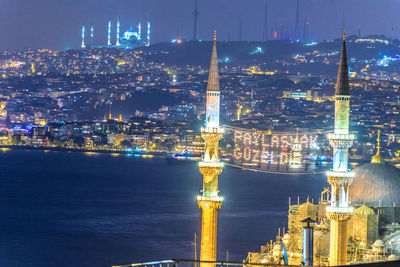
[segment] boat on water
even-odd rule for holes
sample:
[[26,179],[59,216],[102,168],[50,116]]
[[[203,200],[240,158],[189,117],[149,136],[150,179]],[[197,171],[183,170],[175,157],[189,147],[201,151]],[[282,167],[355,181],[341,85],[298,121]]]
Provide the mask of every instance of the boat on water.
[[200,161],[202,159],[201,154],[193,153],[192,153],[189,151],[186,150],[181,153],[177,153],[167,156],[166,159],[168,164],[182,164],[196,162]]

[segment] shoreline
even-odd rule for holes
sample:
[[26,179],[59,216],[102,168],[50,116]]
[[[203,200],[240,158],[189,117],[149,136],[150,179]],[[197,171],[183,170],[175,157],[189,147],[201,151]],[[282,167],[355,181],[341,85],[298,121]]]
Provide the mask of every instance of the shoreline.
[[162,156],[166,157],[174,153],[170,152],[137,152],[122,150],[103,149],[99,150],[95,149],[74,148],[54,147],[40,147],[36,146],[18,145],[0,145],[0,149],[8,149],[23,150],[42,151],[46,151],[67,152],[90,153],[116,154],[133,155],[143,155]]

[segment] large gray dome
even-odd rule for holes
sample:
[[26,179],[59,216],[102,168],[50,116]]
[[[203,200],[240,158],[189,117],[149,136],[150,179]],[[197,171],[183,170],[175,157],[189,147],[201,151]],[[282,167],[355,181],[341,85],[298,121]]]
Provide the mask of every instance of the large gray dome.
[[349,189],[349,201],[353,204],[361,204],[365,203],[367,205],[377,207],[379,206],[384,207],[392,207],[394,202],[396,206],[400,206],[400,170],[390,165],[379,163],[369,163],[356,168],[352,172],[354,175],[354,180]]

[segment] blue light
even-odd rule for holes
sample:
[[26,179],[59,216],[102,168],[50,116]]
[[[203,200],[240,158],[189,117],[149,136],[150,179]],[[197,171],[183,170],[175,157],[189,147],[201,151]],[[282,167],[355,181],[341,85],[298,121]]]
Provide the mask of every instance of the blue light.
[[230,58],[229,57],[225,57],[223,61],[226,63],[229,63],[230,62]]
[[250,54],[253,54],[251,55],[256,54],[264,54],[264,52],[262,48],[260,47],[256,47],[254,51],[250,52]]
[[304,45],[309,46],[314,46],[318,44],[317,42],[310,42],[312,43],[307,43]]

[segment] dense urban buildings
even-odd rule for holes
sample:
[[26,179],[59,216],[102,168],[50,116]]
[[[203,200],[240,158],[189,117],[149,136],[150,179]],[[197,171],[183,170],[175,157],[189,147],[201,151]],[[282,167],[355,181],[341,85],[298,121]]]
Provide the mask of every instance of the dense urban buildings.
[[[197,159],[204,152],[199,168],[203,178],[203,189],[197,200],[202,211],[200,260],[204,266],[214,266],[213,261],[217,260],[217,213],[223,204],[218,185],[218,176],[222,173],[223,163],[246,169],[277,174],[312,174],[328,171],[329,188],[323,189],[318,203],[308,200],[304,203],[289,204],[287,231],[279,232],[276,241],[262,246],[260,252],[250,252],[246,260],[250,263],[301,265],[342,265],[350,263],[381,261],[399,259],[399,227],[398,208],[399,170],[393,166],[400,163],[400,97],[398,41],[381,36],[350,36],[346,38],[319,42],[272,40],[261,42],[218,42],[219,53],[217,57],[215,36],[212,45],[212,58],[209,66],[210,42],[197,40],[195,33],[192,40],[175,39],[167,43],[150,44],[150,22],[146,26],[148,36],[144,42],[141,23],[134,29],[128,29],[120,38],[118,18],[116,44],[111,43],[109,25],[107,45],[95,47],[85,42],[88,31],[83,25],[81,49],[58,51],[26,49],[20,52],[3,51],[0,55],[0,142],[2,147],[124,153],[142,155],[163,155],[169,158]],[[374,155],[372,162],[364,165]],[[93,36],[93,25],[89,32]]]
[[[2,52],[1,57],[1,78],[0,82],[2,126],[2,143],[7,144],[26,144],[36,146],[64,146],[81,147],[85,144],[97,148],[121,148],[121,143],[145,150],[152,150],[154,145],[163,150],[172,151],[171,143],[178,142],[181,148],[192,145],[190,140],[196,140],[200,135],[198,126],[205,120],[204,109],[206,81],[208,67],[205,59],[209,46],[208,42],[178,40],[171,43],[163,43],[136,49],[101,48],[63,51],[31,50],[20,52]],[[226,137],[222,144],[223,151],[242,163],[259,164],[265,156],[286,163],[291,156],[291,146],[298,128],[304,157],[330,157],[331,153],[325,133],[332,129],[335,79],[334,70],[338,61],[338,40],[317,43],[301,43],[285,41],[270,41],[262,43],[241,42],[221,43],[219,55],[222,93],[221,112],[221,123],[226,129]],[[399,98],[397,93],[400,87],[397,74],[399,67],[395,49],[398,45],[396,40],[375,37],[361,38],[351,35],[348,39],[348,48],[351,53],[349,71],[352,94],[350,125],[357,137],[350,153],[350,158],[368,158],[373,152],[374,146],[372,140],[378,129],[382,129],[382,144],[385,148],[386,158],[397,159],[399,151],[400,133],[398,127]],[[243,142],[252,142],[244,147]]]

